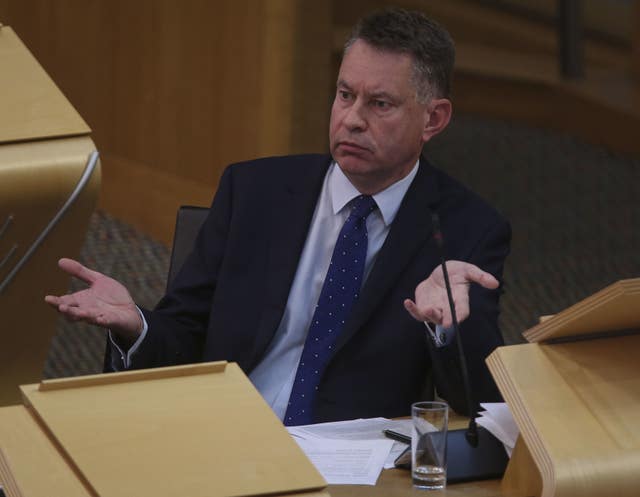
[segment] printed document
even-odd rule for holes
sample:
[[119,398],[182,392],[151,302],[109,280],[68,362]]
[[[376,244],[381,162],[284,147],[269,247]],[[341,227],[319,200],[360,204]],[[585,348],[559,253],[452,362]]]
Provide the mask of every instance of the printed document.
[[383,435],[382,430],[389,429],[411,436],[411,420],[391,420],[384,418],[371,418],[309,425],[289,427],[287,429],[329,484],[367,484],[374,485],[382,469],[393,468],[393,461],[408,445],[392,441]]

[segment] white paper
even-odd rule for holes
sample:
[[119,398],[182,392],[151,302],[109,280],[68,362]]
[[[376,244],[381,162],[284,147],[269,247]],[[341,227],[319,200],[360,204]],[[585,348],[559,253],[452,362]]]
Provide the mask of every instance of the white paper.
[[477,419],[477,424],[485,428],[504,444],[507,453],[511,456],[514,447],[519,433],[517,425],[506,403],[480,403],[481,406],[484,410]]
[[395,468],[395,461],[402,453],[407,448],[411,446],[400,442],[394,442],[394,443],[388,456],[384,463],[383,469],[390,469]]
[[[290,434],[296,438],[303,439],[319,439],[356,440],[389,440],[382,432],[387,428],[411,437],[412,425],[411,419],[401,420],[392,420],[385,418],[369,418],[352,420],[291,427],[287,428]],[[394,468],[394,461],[404,450],[409,445],[399,442],[394,442],[382,468],[387,469]]]
[[305,439],[293,437],[314,465],[329,484],[352,484],[375,485],[385,460],[393,444],[392,440],[337,440],[313,438]]
[[369,418],[367,419],[360,419],[300,426],[288,427],[288,431],[293,435],[303,439],[314,438],[324,438],[348,440],[376,440],[387,439],[382,432],[386,429],[391,429],[411,436],[411,420],[403,420],[395,421],[384,418]]
[[[387,420],[388,424],[384,429],[389,429],[407,436],[411,439],[412,433],[412,419],[407,419],[405,420]],[[395,461],[406,448],[411,445],[400,442],[395,442],[384,465],[384,469],[391,469],[395,467]]]

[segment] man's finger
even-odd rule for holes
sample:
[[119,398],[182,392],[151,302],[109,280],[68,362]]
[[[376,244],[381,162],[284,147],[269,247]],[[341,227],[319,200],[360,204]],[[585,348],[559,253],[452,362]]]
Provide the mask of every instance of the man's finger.
[[61,258],[58,262],[59,267],[64,271],[70,275],[78,278],[88,284],[92,284],[100,274],[96,272],[91,270],[75,260],[66,258]]
[[444,315],[442,308],[429,308],[424,312],[423,321],[427,321],[437,325],[441,325]]
[[60,303],[60,298],[56,296],[51,295],[47,295],[44,299],[46,303],[52,306],[57,308]]
[[405,299],[404,304],[405,308],[413,318],[419,321],[427,321],[437,323],[441,320],[441,313],[438,309],[430,308],[424,310],[420,310],[416,303],[410,299]]
[[405,299],[404,304],[405,308],[413,318],[419,321],[427,321],[436,324],[440,324],[442,320],[443,314],[442,310],[438,308],[432,307],[425,310],[421,311],[415,303],[410,299]]
[[448,306],[442,313],[442,317],[439,323],[436,323],[446,329],[452,327],[453,323],[452,315],[451,314],[450,309]]
[[78,307],[79,305],[75,294],[67,294],[69,295],[55,296],[46,296],[44,301],[53,306],[60,308],[61,306],[70,307]]
[[71,305],[67,304],[61,304],[59,307],[59,311],[66,316],[71,319],[75,321],[83,321],[92,324],[98,324],[98,317],[101,315],[94,309],[85,309]]
[[493,289],[498,288],[499,284],[498,280],[494,276],[489,273],[484,271],[478,267],[472,264],[466,263],[464,269],[464,277],[466,280],[474,282],[488,289]]
[[418,311],[418,309],[415,303],[410,299],[405,299],[404,304],[405,308],[413,318],[419,321],[423,320]]

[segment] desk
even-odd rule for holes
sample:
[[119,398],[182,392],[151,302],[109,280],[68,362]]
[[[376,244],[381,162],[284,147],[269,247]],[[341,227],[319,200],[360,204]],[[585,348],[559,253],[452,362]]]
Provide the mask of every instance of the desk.
[[497,497],[502,495],[500,487],[500,480],[491,480],[454,484],[448,485],[445,492],[414,489],[411,482],[410,471],[398,469],[390,470],[384,470],[375,486],[357,485],[331,485],[327,488],[332,497],[410,497],[408,496],[431,497],[449,496],[458,497]]
[[[327,488],[332,497],[432,497],[448,496],[457,497],[497,497],[501,496],[500,480],[496,479],[447,485],[446,491],[428,491],[413,488],[410,471],[401,469],[384,470],[375,486],[361,485],[331,485]],[[460,429],[467,427],[468,419],[451,412],[449,423],[449,429]]]
[[[500,480],[491,480],[456,484],[448,486],[445,492],[417,490],[412,487],[410,472],[406,470],[396,469],[391,469],[383,471],[375,486],[363,485],[330,485],[327,490],[332,497],[405,497],[409,496],[422,497],[438,497],[443,495],[457,497],[501,497]],[[5,408],[0,411],[0,428],[13,431],[17,425],[18,429],[14,436],[29,441],[33,441],[31,432],[15,422],[20,412],[18,406]],[[47,477],[38,482],[33,481],[40,489],[40,485],[52,485],[51,479],[60,474],[59,469],[60,465],[68,469],[62,458],[54,457],[54,466],[50,467]],[[38,474],[39,468],[24,464],[22,477],[30,477]],[[451,429],[462,428],[465,424],[465,420],[457,417],[450,422]],[[74,488],[77,481],[74,477],[72,483],[67,483]],[[79,490],[75,495],[85,495],[85,491]],[[36,495],[47,495],[46,489]],[[63,495],[72,495],[71,491]],[[30,457],[27,452],[26,461]],[[40,434],[39,429],[35,434]]]

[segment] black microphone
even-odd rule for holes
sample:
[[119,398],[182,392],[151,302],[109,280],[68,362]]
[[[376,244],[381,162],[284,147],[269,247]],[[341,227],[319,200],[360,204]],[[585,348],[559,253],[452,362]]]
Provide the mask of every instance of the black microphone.
[[456,344],[458,351],[460,365],[467,407],[470,417],[469,424],[465,436],[468,443],[473,447],[478,447],[478,430],[476,422],[477,409],[472,397],[466,359],[459,331],[459,327],[448,273],[445,260],[444,239],[441,230],[439,217],[435,209],[431,209],[432,219],[433,237],[437,245],[446,288],[448,301],[450,309],[455,337]]

